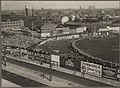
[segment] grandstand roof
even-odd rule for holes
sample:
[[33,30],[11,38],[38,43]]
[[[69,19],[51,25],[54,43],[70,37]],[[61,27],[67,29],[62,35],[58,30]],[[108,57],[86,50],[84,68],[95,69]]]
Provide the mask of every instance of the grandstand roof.
[[97,24],[99,22],[89,22],[91,23],[85,22],[67,22],[64,24],[69,25],[73,25],[78,26],[91,25],[96,23]]
[[58,26],[58,24],[50,23],[45,23],[41,28],[42,32],[49,32],[55,30]]
[[99,28],[104,28],[108,25],[111,25],[112,23],[112,21],[106,22],[104,21],[100,21],[102,22],[68,22],[64,23],[67,25],[78,26],[87,26],[94,25],[98,25]]

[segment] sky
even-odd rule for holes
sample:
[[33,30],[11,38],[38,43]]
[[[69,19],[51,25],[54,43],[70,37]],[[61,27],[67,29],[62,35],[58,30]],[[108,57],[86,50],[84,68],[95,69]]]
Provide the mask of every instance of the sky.
[[81,6],[83,8],[88,8],[90,6],[95,6],[97,8],[114,8],[119,7],[119,1],[2,1],[1,6],[2,6],[1,9],[4,10],[19,10],[24,9],[25,5],[29,8],[31,9],[33,7],[35,9],[47,8],[48,10],[48,8],[57,9],[76,8],[76,9],[80,7]]

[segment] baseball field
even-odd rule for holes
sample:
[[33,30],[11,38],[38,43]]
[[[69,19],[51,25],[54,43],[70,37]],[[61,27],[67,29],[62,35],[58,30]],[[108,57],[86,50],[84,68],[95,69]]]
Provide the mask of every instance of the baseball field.
[[[85,39],[81,40],[76,43],[76,46],[84,52],[90,55],[100,58],[104,60],[113,62],[118,63],[119,61],[119,36],[112,38],[97,38]],[[76,57],[77,55],[72,52],[68,47],[68,46],[72,41],[72,39],[67,39],[69,40],[62,40],[54,41],[50,41],[40,46],[38,46],[35,48],[44,49],[46,51],[48,51],[52,53],[65,54],[70,54],[68,55],[74,56]]]
[[84,52],[93,56],[100,58],[104,60],[113,62],[118,63],[119,61],[119,49],[120,51],[119,46],[119,36],[112,38],[95,38],[80,40],[80,41],[76,43],[76,46]]

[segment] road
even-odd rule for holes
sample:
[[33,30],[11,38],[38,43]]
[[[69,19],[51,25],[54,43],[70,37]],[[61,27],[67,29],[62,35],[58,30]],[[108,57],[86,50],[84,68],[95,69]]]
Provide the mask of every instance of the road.
[[0,81],[2,81],[2,85],[0,86],[5,87],[20,87],[20,85],[18,85],[7,80],[3,79]]
[[[65,73],[60,72],[53,70],[52,73],[52,80],[53,78],[52,82],[60,86],[73,87],[79,87],[84,85],[88,87],[109,87],[109,85],[102,83],[94,81],[80,77],[72,75],[69,75]],[[44,69],[46,68],[36,66],[36,67],[32,65],[25,64],[16,62],[14,60],[12,61],[11,59],[10,63],[8,62],[7,61],[7,65],[6,69],[8,67],[14,69],[12,68],[16,69],[16,67],[18,71],[21,71],[27,73],[25,74],[30,74],[37,77],[38,79],[38,77],[42,78],[42,79],[44,78],[39,76],[41,75],[38,73],[43,73],[44,70],[45,77],[49,78],[49,71],[50,73],[49,69]]]
[[[15,70],[22,73],[22,74],[25,73],[29,75],[31,75],[38,78],[42,78],[43,79],[42,75],[41,77],[39,73],[43,71],[40,70],[39,72],[34,70],[30,69],[17,65],[11,64],[12,63],[7,63],[7,67],[3,67],[4,69],[8,68],[6,69],[11,69],[15,71]],[[58,85],[58,87],[63,87],[61,86],[70,87],[80,87],[83,85],[69,81],[55,76],[52,77],[52,82]],[[45,77],[49,78],[49,76],[45,71]],[[44,80],[48,80],[46,79],[44,78]],[[17,73],[17,72],[16,71],[16,73]]]
[[2,87],[6,86],[4,87],[17,87],[17,85],[20,85],[22,87],[32,87],[30,86],[35,87],[50,87],[48,86],[43,84],[30,79],[19,75],[9,71],[5,70],[2,69],[2,75],[3,73],[2,78],[4,79],[15,84],[18,84],[16,85],[11,85],[11,83],[9,83],[5,85],[6,82],[2,81],[3,84]]

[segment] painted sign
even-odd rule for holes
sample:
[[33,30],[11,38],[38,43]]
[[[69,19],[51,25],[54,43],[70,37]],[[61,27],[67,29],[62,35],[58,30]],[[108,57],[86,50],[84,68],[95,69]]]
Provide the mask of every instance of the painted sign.
[[60,56],[58,55],[51,55],[51,60],[57,63],[58,67],[60,64]]
[[74,64],[72,60],[70,59],[69,59],[65,61],[65,65],[69,66],[74,67]]
[[111,68],[103,66],[102,71],[102,75],[103,77],[115,80],[117,80],[117,69],[113,68]]
[[119,82],[120,80],[120,69],[118,69],[118,71],[117,78]]
[[[102,66],[100,65],[88,62],[81,61],[81,73],[82,72],[85,70],[85,73],[97,76],[100,76],[101,78],[102,74]],[[83,69],[82,70],[83,67],[87,69]]]

